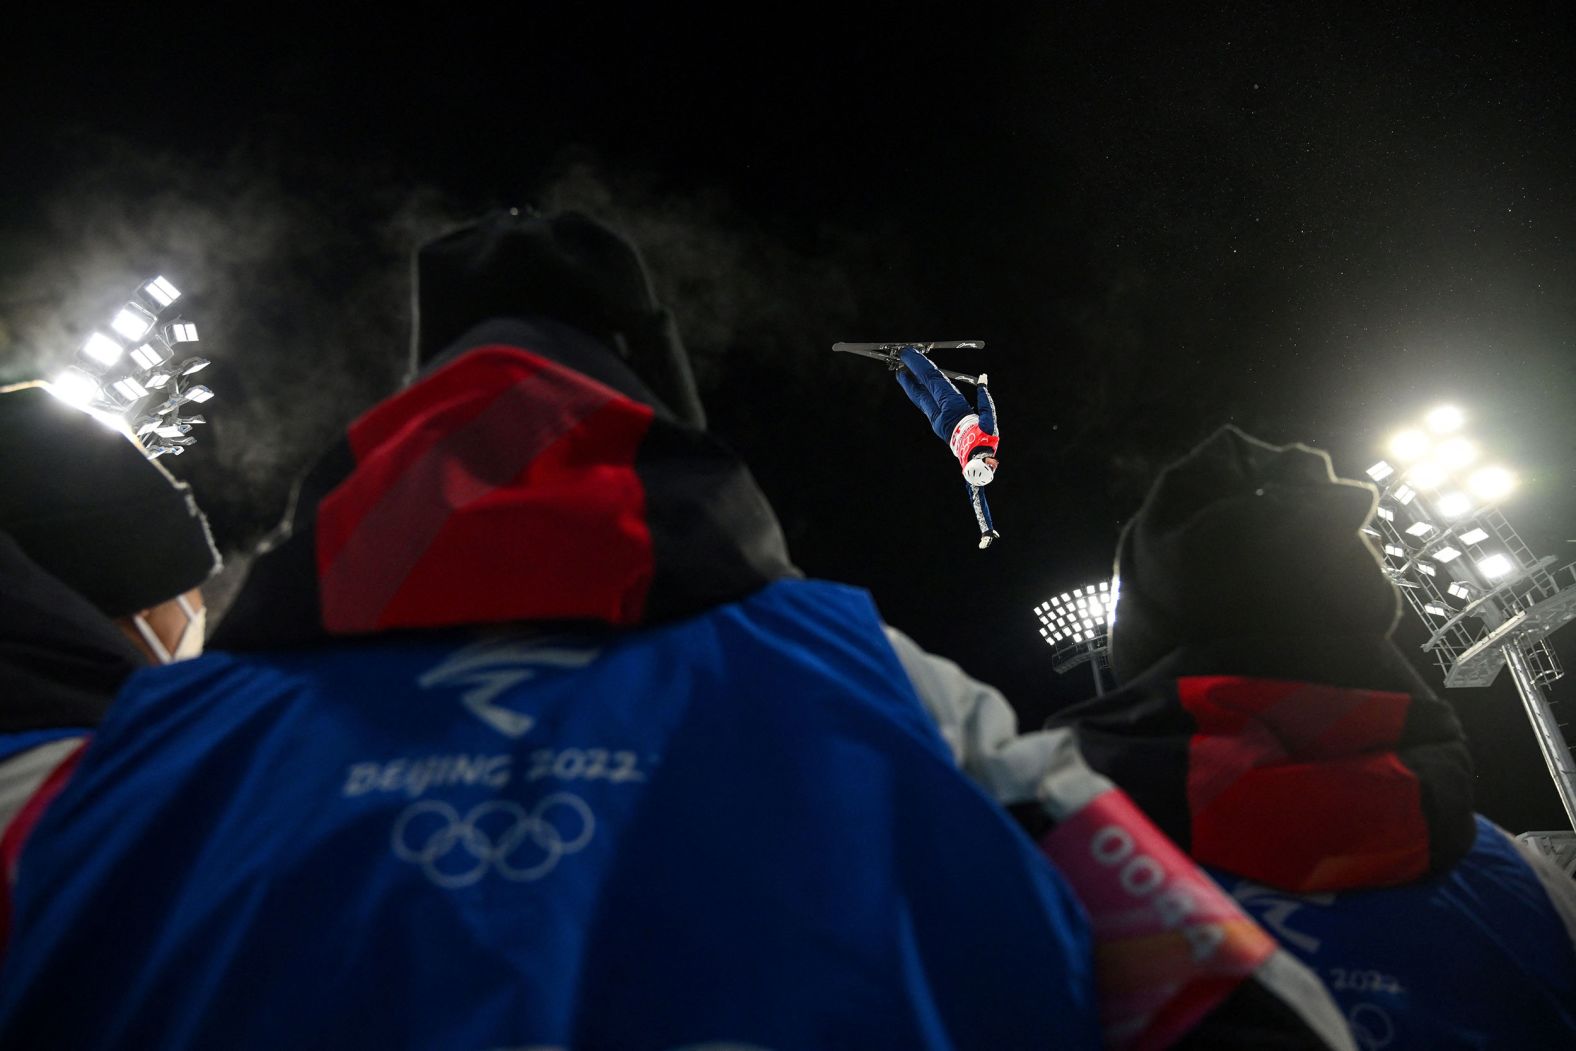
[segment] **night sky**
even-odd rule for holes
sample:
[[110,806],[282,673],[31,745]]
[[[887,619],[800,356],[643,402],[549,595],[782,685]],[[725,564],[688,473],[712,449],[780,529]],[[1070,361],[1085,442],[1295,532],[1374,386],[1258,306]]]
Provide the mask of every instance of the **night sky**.
[[[1304,441],[1329,450],[1342,474],[1360,475],[1393,427],[1444,401],[1465,409],[1472,434],[1520,472],[1521,490],[1504,510],[1536,553],[1576,561],[1576,233],[1572,10],[1566,5],[1409,5],[1340,16],[1267,6],[1063,4],[970,20],[960,6],[939,22],[788,15],[573,11],[449,25],[317,14],[308,22],[83,24],[9,36],[0,229],[0,382],[48,373],[140,278],[161,271],[186,290],[213,366],[210,434],[172,467],[194,484],[239,577],[246,549],[278,519],[290,479],[350,416],[390,390],[403,368],[408,322],[406,254],[414,238],[493,205],[585,207],[633,235],[685,330],[717,433],[743,453],[781,514],[796,561],[811,574],[868,586],[890,621],[1009,694],[1029,724],[1088,690],[1087,669],[1057,677],[1030,610],[1049,594],[1108,575],[1115,536],[1159,467],[1227,420],[1271,441]],[[1003,541],[980,554],[955,463],[879,364],[830,354],[834,340],[985,339],[988,349],[937,357],[944,366],[990,373],[1002,420],[1002,472],[989,492]],[[1563,817],[1507,676],[1490,689],[1450,692],[1478,759],[1478,808],[1514,831],[1560,826]],[[1420,627],[1408,610],[1398,638],[1433,682]],[[1551,690],[1576,722],[1576,685]],[[1554,636],[1569,667],[1576,639]]]

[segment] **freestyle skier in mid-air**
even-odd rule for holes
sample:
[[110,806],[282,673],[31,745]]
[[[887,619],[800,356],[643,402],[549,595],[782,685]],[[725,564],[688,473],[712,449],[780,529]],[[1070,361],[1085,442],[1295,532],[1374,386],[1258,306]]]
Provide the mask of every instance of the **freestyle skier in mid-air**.
[[[896,375],[908,398],[926,414],[936,435],[948,444],[960,465],[980,532],[979,549],[985,549],[999,538],[982,488],[991,482],[998,466],[997,451],[999,444],[995,407],[985,374],[974,376],[939,368],[925,355],[936,349],[983,349],[983,342],[973,341],[913,343],[834,343],[834,352],[852,353],[884,361]],[[958,378],[977,386],[977,409],[972,412],[968,402],[951,381]]]
[[898,381],[912,402],[926,414],[936,435],[946,441],[959,462],[980,531],[979,549],[988,548],[998,537],[982,487],[991,482],[999,465],[997,455],[999,440],[994,402],[988,387],[988,376],[982,373],[976,378],[977,404],[974,411],[946,373],[929,360],[916,346],[904,346],[897,357],[903,367],[897,374]]

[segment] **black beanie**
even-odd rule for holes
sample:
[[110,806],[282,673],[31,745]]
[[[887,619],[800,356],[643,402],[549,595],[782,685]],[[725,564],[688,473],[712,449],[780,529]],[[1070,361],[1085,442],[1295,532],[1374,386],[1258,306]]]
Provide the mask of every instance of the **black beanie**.
[[1130,681],[1165,655],[1181,647],[1231,639],[1336,635],[1387,639],[1401,610],[1396,589],[1384,574],[1377,554],[1361,531],[1374,512],[1378,496],[1372,485],[1335,478],[1327,453],[1301,445],[1272,446],[1227,425],[1163,472],[1120,537],[1116,566],[1119,594],[1110,636],[1110,660],[1118,682]]
[[695,427],[704,429],[705,419],[686,354],[672,316],[657,303],[644,265],[635,247],[611,229],[582,214],[571,212],[545,217],[500,211],[421,246],[416,257],[412,377],[478,323],[504,318],[545,318],[568,325],[593,337],[629,364],[665,407]]
[[200,585],[219,567],[219,557],[189,488],[147,457],[131,437],[54,398],[40,383],[0,390],[0,449],[4,449],[5,465],[0,486],[0,529],[9,534],[33,562],[87,598],[105,615],[115,618],[150,608]]

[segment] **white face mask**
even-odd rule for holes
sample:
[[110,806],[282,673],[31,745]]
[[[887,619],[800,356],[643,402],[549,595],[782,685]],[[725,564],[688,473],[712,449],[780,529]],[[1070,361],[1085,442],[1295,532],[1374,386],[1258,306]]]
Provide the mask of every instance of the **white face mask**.
[[206,608],[194,608],[184,594],[175,600],[187,617],[187,622],[173,652],[169,651],[140,613],[131,618],[142,639],[161,664],[168,664],[201,656],[205,639],[205,618]]

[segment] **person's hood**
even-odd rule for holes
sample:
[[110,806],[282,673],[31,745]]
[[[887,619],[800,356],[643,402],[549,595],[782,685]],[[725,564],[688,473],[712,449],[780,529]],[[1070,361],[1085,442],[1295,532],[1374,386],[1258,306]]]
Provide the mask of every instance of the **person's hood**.
[[1119,538],[1115,570],[1117,604],[1109,635],[1109,660],[1117,682],[1126,684],[1172,650],[1248,635],[1294,638],[1334,633],[1374,640],[1388,639],[1398,620],[1401,600],[1365,530],[1374,513],[1378,494],[1371,484],[1338,478],[1327,453],[1304,445],[1271,446],[1227,424],[1161,472]]
[[202,585],[220,568],[220,558],[190,488],[149,458],[132,435],[59,400],[40,382],[0,389],[0,447],[5,450],[5,484],[0,487],[0,529],[8,533],[33,562],[92,603],[107,617],[116,618],[146,610]]
[[1174,651],[1125,687],[1053,715],[1048,725],[1073,727],[1088,763],[1122,787],[1195,860],[1280,889],[1303,892],[1397,885],[1447,870],[1469,850],[1475,836],[1471,763],[1459,722],[1388,641],[1362,637],[1326,637],[1228,640]]
[[471,330],[412,384],[360,416],[300,484],[289,539],[259,560],[210,644],[216,648],[273,647],[382,632],[510,623],[585,623],[625,627],[687,616],[746,595],[778,577],[794,575],[779,524],[744,464],[717,441],[667,412],[627,367],[594,339],[567,325],[536,319],[492,320]]
[[0,530],[0,734],[75,727],[89,728],[97,726],[124,680],[145,662],[135,647],[93,603],[36,564],[10,535]]

